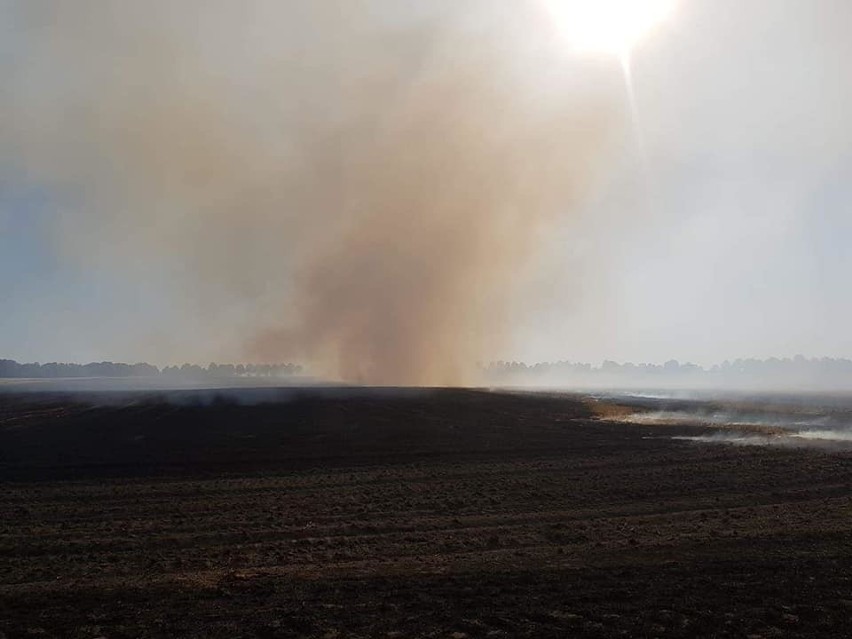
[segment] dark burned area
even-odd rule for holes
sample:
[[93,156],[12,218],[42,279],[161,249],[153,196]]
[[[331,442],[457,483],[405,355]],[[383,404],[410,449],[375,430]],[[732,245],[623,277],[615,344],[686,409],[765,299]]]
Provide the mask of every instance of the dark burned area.
[[0,394],[0,637],[538,637],[851,636],[852,632],[852,459],[849,453],[766,447],[711,446],[670,439],[668,434],[697,434],[701,429],[601,422],[582,398],[462,390],[398,391],[301,392],[287,401],[246,406],[222,400],[196,405],[149,396],[92,399],[48,394]]

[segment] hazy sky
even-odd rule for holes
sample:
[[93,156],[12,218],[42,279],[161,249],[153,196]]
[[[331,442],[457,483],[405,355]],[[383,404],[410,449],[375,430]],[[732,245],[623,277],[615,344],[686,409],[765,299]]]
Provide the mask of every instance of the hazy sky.
[[[847,0],[681,0],[671,18],[634,49],[631,59],[637,114],[630,118],[619,60],[605,55],[573,52],[567,44],[562,55],[528,53],[542,42],[554,43],[543,22],[529,19],[538,0],[517,0],[526,17],[501,50],[501,61],[517,45],[519,61],[540,60],[524,72],[535,79],[512,88],[517,92],[599,92],[616,115],[584,198],[565,203],[566,215],[551,224],[528,255],[510,311],[511,336],[493,351],[493,359],[663,361],[673,358],[711,364],[729,358],[803,355],[852,357],[852,80],[852,4]],[[240,99],[227,106],[254,136],[267,129],[268,108],[251,115],[272,75],[264,63],[306,60],[324,78],[297,97],[305,109],[315,102],[335,116],[321,87],[335,81],[327,60],[351,60],[335,31],[342,21],[328,1],[329,16],[303,2],[213,2],[170,8],[171,3],[83,2],[80,20],[103,12],[96,44],[80,53],[81,28],[71,16],[76,3],[0,0],[0,356],[25,361],[149,360],[158,363],[240,357],[230,346],[262,297],[221,297],[221,307],[201,312],[181,279],[179,258],[199,236],[179,235],[169,251],[126,250],[115,232],[101,238],[84,211],[92,185],[130,175],[89,156],[84,113],[105,76],[126,65],[123,92],[146,91],[132,82],[138,65],[133,42],[169,27],[166,41],[192,42],[192,56],[215,83],[223,76]],[[460,24],[472,43],[493,25],[488,9],[497,3],[393,2],[375,0],[345,5],[367,40],[373,32],[392,34],[394,45],[359,54],[405,68],[401,60],[428,58],[444,23]],[[247,287],[274,286],[286,296],[290,274],[285,269]],[[74,214],[92,242],[77,241]],[[278,115],[290,122],[285,100]],[[288,83],[290,93],[299,92],[299,81]],[[249,249],[234,259],[252,259]],[[131,206],[110,198],[109,206]]]

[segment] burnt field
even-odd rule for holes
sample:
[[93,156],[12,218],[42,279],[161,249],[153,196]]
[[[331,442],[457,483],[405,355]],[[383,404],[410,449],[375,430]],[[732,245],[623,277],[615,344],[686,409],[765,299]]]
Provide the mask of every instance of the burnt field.
[[601,404],[581,398],[458,390],[423,391],[307,389],[234,397],[211,392],[159,394],[0,393],[0,637],[517,637],[852,636],[852,453],[817,449],[703,444],[669,437],[704,433],[701,426],[630,424],[601,420]]

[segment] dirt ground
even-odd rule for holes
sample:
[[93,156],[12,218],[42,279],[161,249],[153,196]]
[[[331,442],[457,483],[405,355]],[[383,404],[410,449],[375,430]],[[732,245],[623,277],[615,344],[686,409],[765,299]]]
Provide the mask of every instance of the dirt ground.
[[469,390],[303,392],[277,402],[243,405],[224,398],[195,402],[163,396],[72,397],[55,394],[0,394],[0,637],[400,637],[852,637],[852,452],[700,444],[669,437],[702,432],[696,427],[636,425],[604,421],[607,411],[579,397],[540,396]]

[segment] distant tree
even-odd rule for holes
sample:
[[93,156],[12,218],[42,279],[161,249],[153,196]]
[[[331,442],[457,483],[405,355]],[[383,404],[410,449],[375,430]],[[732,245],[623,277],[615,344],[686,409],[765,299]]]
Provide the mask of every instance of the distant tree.
[[159,370],[157,367],[147,363],[135,363],[131,368],[133,375],[141,377],[144,376],[153,376],[159,374]]

